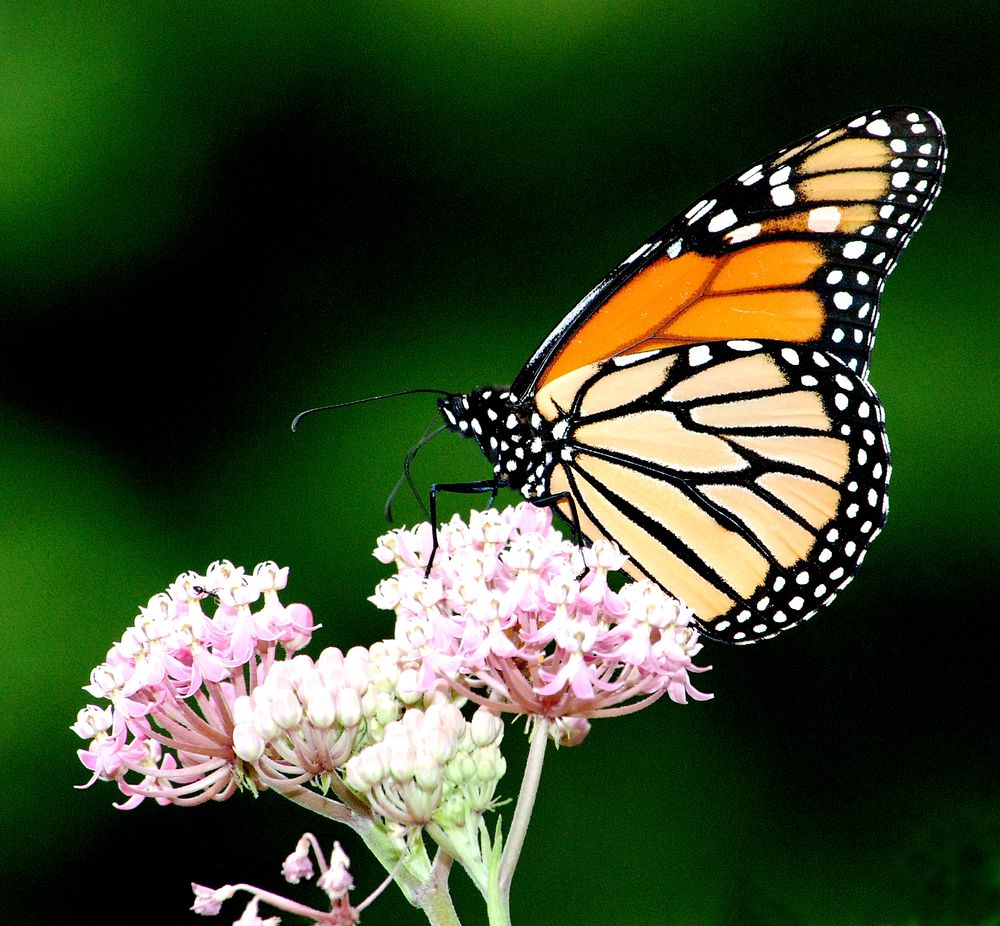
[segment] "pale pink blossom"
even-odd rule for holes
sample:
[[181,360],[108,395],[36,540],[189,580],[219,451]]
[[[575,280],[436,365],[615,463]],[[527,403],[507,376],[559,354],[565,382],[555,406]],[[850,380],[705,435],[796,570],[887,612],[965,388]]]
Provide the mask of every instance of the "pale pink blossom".
[[[151,797],[161,803],[191,804],[231,796],[243,779],[244,772],[233,746],[233,710],[236,699],[251,692],[275,660],[277,645],[295,649],[307,639],[312,629],[311,613],[303,605],[284,607],[276,596],[287,580],[287,570],[265,562],[251,574],[227,561],[217,561],[204,574],[184,573],[146,604],[101,665],[93,670],[86,692],[109,703],[83,709],[72,729],[90,744],[78,752],[82,764],[93,773],[88,785],[99,779],[115,781],[127,800],[118,806],[126,810]],[[207,600],[213,613],[203,610]]]
[[376,606],[396,613],[395,640],[419,665],[415,683],[425,687],[444,677],[462,696],[494,710],[543,715],[553,720],[552,737],[567,745],[581,741],[590,725],[579,721],[637,710],[665,694],[677,703],[709,697],[695,689],[689,676],[705,670],[692,662],[702,648],[691,611],[650,581],[627,582],[618,592],[609,583],[609,574],[622,568],[627,559],[614,544],[600,540],[582,551],[552,528],[552,511],[523,503],[514,508],[471,513],[468,525],[456,517],[439,529],[439,547],[428,574],[427,567],[432,538],[429,525],[394,531],[380,538],[374,555],[382,562],[395,565],[396,574],[380,583],[371,599]]
[[311,879],[314,873],[314,868],[310,854],[311,846],[309,833],[301,837],[294,850],[284,861],[282,867],[282,874],[286,881],[293,884],[297,884],[301,881]]
[[235,893],[236,888],[228,885],[218,889],[211,888],[192,882],[191,887],[196,899],[191,908],[197,915],[212,916],[217,915],[221,910],[222,904]]
[[324,891],[332,902],[338,902],[346,898],[348,892],[353,889],[354,885],[353,877],[349,873],[349,858],[340,846],[339,842],[335,842],[328,863],[327,869],[322,873],[317,882],[318,886]]
[[386,729],[409,708],[426,709],[434,705],[462,700],[444,680],[431,678],[429,686],[419,686],[419,661],[392,639],[366,647],[354,647],[345,654],[335,647],[326,648],[315,661],[304,654],[273,663],[254,690],[235,699],[233,706],[233,749],[259,786],[287,790],[313,781],[325,788],[362,749],[382,739]]

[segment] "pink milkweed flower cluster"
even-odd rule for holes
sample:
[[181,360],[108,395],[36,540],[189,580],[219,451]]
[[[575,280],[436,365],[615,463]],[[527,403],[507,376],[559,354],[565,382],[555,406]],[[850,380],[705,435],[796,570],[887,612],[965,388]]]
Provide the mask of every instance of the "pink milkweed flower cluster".
[[[108,703],[82,708],[72,729],[90,744],[77,754],[93,775],[85,787],[99,779],[115,781],[127,800],[117,806],[128,810],[150,797],[162,804],[193,804],[228,798],[241,782],[239,763],[233,748],[233,705],[237,698],[252,691],[274,662],[278,645],[291,654],[309,642],[313,631],[312,613],[304,604],[281,605],[277,593],[286,586],[288,571],[272,562],[260,563],[251,574],[225,560],[212,564],[204,574],[184,573],[164,592],[153,596],[103,662],[92,671],[87,693]],[[204,611],[206,599],[215,602],[214,613]]]
[[554,721],[554,737],[566,744],[578,743],[586,735],[590,719],[636,711],[666,694],[677,703],[710,698],[693,687],[689,674],[706,670],[692,662],[702,648],[691,611],[650,581],[635,581],[615,591],[608,582],[609,573],[621,569],[627,559],[612,542],[598,541],[583,551],[552,528],[552,511],[524,503],[510,509],[473,512],[467,525],[456,516],[438,530],[439,547],[425,576],[434,540],[430,524],[390,532],[379,539],[374,557],[397,568],[396,575],[382,581],[371,599],[376,606],[396,613],[395,638],[420,665],[415,682],[418,688],[433,686],[442,676],[470,700],[491,709],[544,716]]

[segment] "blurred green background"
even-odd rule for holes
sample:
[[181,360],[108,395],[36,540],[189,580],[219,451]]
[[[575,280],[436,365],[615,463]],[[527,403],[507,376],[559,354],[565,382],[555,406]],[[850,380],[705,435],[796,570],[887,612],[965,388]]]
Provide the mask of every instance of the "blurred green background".
[[[328,414],[289,434],[290,418],[303,407],[420,385],[457,389],[510,380],[543,335],[613,264],[709,186],[771,151],[852,112],[896,102],[934,108],[949,131],[951,159],[942,197],[887,288],[872,376],[886,406],[895,463],[890,522],[857,580],[820,619],[762,647],[705,649],[714,670],[699,680],[716,700],[598,723],[584,747],[552,753],[513,894],[515,922],[624,924],[996,924],[1000,890],[995,583],[997,575],[997,108],[995,3],[791,3],[397,0],[356,4],[198,3],[31,3],[0,8],[0,527],[4,594],[2,914],[8,923],[62,924],[78,914],[151,924],[192,922],[188,882],[251,881],[280,890],[279,863],[312,819],[271,795],[194,809],[112,810],[115,789],[71,790],[85,778],[70,731],[90,671],[145,601],[180,572],[225,556],[249,566],[268,557],[293,567],[287,600],[307,601],[325,626],[313,646],[349,646],[389,635],[391,623],[364,600],[385,570],[369,556],[404,455],[436,415],[428,395]],[[487,470],[471,444],[442,436],[416,462],[418,483],[482,478]],[[349,835],[319,829],[351,850],[360,898],[381,878]],[[365,923],[422,921],[390,892],[366,913]],[[524,745],[519,729],[509,732],[511,797]],[[412,496],[400,496],[399,515],[410,524],[422,516]],[[468,923],[481,922],[479,907],[460,889]]]

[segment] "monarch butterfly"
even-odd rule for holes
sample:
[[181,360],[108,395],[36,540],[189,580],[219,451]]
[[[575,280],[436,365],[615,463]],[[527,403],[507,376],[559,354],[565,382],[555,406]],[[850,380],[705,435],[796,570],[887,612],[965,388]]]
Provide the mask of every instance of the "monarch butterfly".
[[945,166],[945,137],[939,120],[929,111],[899,107],[873,111],[830,126],[720,184],[636,249],[575,306],[535,351],[509,388],[486,388],[437,400],[448,428],[476,440],[494,469],[491,481],[434,485],[430,502],[439,491],[483,492],[509,486],[537,504],[553,504],[587,539],[612,538],[628,556],[631,576],[651,578],[687,604],[708,636],[737,643],[754,643],[810,617],[850,581],[886,519],[890,464],[882,408],[867,378],[882,285],[937,195]]

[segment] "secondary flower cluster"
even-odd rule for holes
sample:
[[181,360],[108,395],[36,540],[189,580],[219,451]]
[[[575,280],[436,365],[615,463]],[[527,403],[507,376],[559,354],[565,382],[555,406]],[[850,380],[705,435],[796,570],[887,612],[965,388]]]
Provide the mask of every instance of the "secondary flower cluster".
[[507,765],[498,751],[503,729],[501,719],[482,708],[467,722],[458,706],[466,700],[442,679],[423,692],[415,689],[413,660],[391,639],[366,648],[356,647],[344,654],[331,646],[314,662],[303,654],[275,664],[251,694],[239,697],[234,704],[233,745],[255,785],[285,790],[311,781],[349,801],[343,782],[398,836],[435,819],[444,828],[464,827],[475,833],[478,818],[492,803],[495,788]]
[[195,899],[191,909],[198,915],[213,916],[219,913],[224,902],[240,892],[250,893],[251,897],[243,914],[237,923],[255,926],[279,926],[279,917],[261,918],[258,911],[261,901],[277,909],[309,919],[312,923],[327,926],[350,926],[357,922],[359,912],[380,894],[385,884],[355,908],[351,906],[348,893],[355,885],[349,871],[350,861],[338,842],[334,844],[328,860],[323,854],[315,837],[307,832],[299,840],[294,851],[284,860],[281,873],[290,884],[313,879],[315,872],[313,856],[320,870],[316,885],[327,895],[330,910],[320,910],[285,897],[247,884],[226,885],[220,888],[210,888],[192,882]]
[[572,745],[587,735],[588,719],[639,710],[665,693],[676,702],[710,697],[695,690],[688,675],[704,670],[691,661],[701,648],[691,612],[650,581],[636,581],[616,591],[608,584],[608,573],[622,568],[627,559],[613,543],[598,541],[584,551],[563,539],[552,527],[550,510],[523,503],[514,508],[473,512],[468,525],[456,517],[437,531],[438,547],[428,574],[434,538],[429,523],[382,536],[374,555],[382,562],[396,565],[397,574],[381,582],[371,600],[380,608],[396,611],[395,639],[420,666],[414,681],[419,691],[433,688],[443,676],[464,696],[495,711],[511,711],[550,717],[559,741]]
[[358,794],[363,794],[374,811],[389,823],[404,830],[436,822],[446,830],[461,829],[476,834],[478,819],[492,804],[496,786],[507,767],[499,748],[504,726],[498,717],[483,708],[478,709],[470,722],[465,720],[456,704],[436,702],[425,710],[408,709],[401,719],[388,725],[383,739],[351,758],[346,767],[346,781]]
[[[149,796],[161,803],[191,804],[229,797],[241,782],[232,741],[234,701],[254,688],[273,665],[278,644],[291,654],[309,642],[314,627],[311,611],[303,604],[281,605],[277,595],[287,582],[288,571],[271,562],[260,563],[251,574],[227,561],[213,563],[204,575],[184,573],[165,592],[153,596],[124,635],[109,651],[106,661],[93,670],[86,692],[109,703],[105,706],[91,705],[81,710],[72,729],[90,744],[77,754],[93,775],[88,785],[99,779],[115,781],[127,800],[119,806],[128,810]],[[216,604],[211,616],[202,607],[207,598]]]

